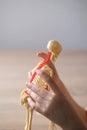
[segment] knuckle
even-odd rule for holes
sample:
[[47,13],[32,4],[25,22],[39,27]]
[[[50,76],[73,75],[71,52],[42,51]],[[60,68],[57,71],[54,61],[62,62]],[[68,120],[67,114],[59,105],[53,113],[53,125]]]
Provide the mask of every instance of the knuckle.
[[46,76],[46,79],[47,83],[52,83],[53,81],[51,77],[50,76]]

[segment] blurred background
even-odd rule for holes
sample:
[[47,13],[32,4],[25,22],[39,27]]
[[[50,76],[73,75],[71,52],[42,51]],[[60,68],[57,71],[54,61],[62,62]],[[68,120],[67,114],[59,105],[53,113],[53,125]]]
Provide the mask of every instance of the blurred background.
[[[77,103],[83,107],[87,107],[87,0],[29,0],[0,0],[0,130],[23,130],[25,125],[25,118],[26,108],[20,105],[20,94],[22,90],[26,87],[25,83],[28,78],[28,71],[34,68],[41,59],[36,56],[36,51],[47,51],[46,47],[49,40],[53,39],[57,40],[62,44],[63,50],[55,64],[57,70],[62,80],[66,86],[68,90]],[[41,130],[48,129],[49,120],[42,116],[34,112],[33,125],[33,130]],[[60,127],[57,128],[60,130]]]
[[0,49],[45,49],[46,47],[47,42],[51,39],[55,39],[59,40],[62,44],[64,49],[75,49],[86,50],[87,48],[87,0],[35,0],[0,0]]

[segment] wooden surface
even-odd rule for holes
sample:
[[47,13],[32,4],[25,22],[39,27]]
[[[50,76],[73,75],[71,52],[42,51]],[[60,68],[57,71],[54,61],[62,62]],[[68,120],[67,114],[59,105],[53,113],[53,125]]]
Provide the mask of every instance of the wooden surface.
[[[35,51],[0,51],[0,130],[24,130],[25,120],[25,114],[26,110],[25,107],[21,106],[20,103],[20,95],[21,91],[25,88],[25,83],[28,78],[27,76],[27,72],[31,70],[40,60],[40,59],[36,57],[36,55]],[[81,106],[86,107],[87,105],[87,51],[69,51],[65,52],[62,52],[59,57],[56,63],[55,64],[59,74],[62,80],[65,84],[67,88],[73,97]],[[34,112],[33,122],[33,126],[32,130],[47,130],[48,128],[49,121],[44,117],[35,113]]]

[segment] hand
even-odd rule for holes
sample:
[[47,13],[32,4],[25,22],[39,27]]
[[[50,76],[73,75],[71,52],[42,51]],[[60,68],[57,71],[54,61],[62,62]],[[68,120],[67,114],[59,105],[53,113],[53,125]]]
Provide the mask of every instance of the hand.
[[[64,102],[63,101],[64,99],[60,90],[58,90],[58,86],[55,83],[51,77],[42,71],[38,71],[38,73],[37,71],[38,75],[42,77],[48,84],[52,91],[48,91],[44,89],[29,82],[26,83],[27,89],[27,91],[30,96],[27,100],[28,100],[28,102],[32,109],[33,109],[42,114],[51,120],[57,123],[59,121],[56,118],[60,117],[59,118],[60,121],[60,118],[62,118],[61,108],[63,107],[60,107],[60,104]],[[55,121],[57,120],[57,122]]]
[[[72,98],[68,92],[65,86],[60,79],[53,64],[52,65],[51,61],[47,64],[53,69],[54,73],[54,77],[52,78],[42,70],[37,71],[37,74],[42,77],[51,89],[53,91],[48,91],[44,89],[29,82],[26,83],[27,89],[27,91],[30,96],[27,100],[32,109],[33,109],[40,113],[51,120],[52,121],[59,125],[65,130],[67,129],[68,130],[74,129],[75,130],[85,130],[84,123],[79,119],[81,119],[85,117],[85,115],[83,109],[78,106]],[[39,57],[40,56],[44,58],[45,54],[43,53],[39,53]],[[33,73],[29,73],[30,77],[32,74]],[[85,123],[85,120],[83,119],[84,121]],[[80,115],[82,116],[79,116]]]
[[[56,114],[55,108],[59,99],[58,100],[59,95],[58,86],[56,85],[56,81],[58,81],[59,80],[57,72],[54,65],[53,65],[51,61],[49,61],[48,65],[52,68],[54,75],[52,78],[48,76],[48,75],[43,72],[42,71],[43,75],[42,73],[42,79],[43,77],[45,81],[49,83],[48,84],[51,89],[52,90],[53,88],[53,91],[49,91],[48,91],[33,84],[28,82],[26,84],[28,88],[27,91],[32,98],[28,98],[28,102],[32,108],[33,108],[40,113],[44,115],[50,119],[50,114],[53,113],[53,116],[55,116],[53,111],[55,111]],[[40,57],[45,58],[46,54],[44,53],[38,53],[39,58]],[[29,75],[28,73],[30,80],[33,73],[33,70],[32,72],[29,72]],[[41,73],[39,72],[36,73],[39,74],[41,77]],[[53,109],[54,107],[54,110],[51,109]],[[51,117],[52,119],[52,114]],[[50,112],[51,110],[52,112]]]

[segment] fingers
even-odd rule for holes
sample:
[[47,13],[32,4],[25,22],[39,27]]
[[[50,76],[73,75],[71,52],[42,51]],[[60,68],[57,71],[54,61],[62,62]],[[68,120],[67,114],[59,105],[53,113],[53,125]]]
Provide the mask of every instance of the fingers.
[[28,102],[32,109],[33,109],[42,114],[44,114],[48,109],[50,105],[53,101],[54,97],[55,99],[55,94],[48,91],[35,85],[31,83],[28,83],[26,84],[27,88],[27,93],[31,96],[27,99],[28,101]]
[[[58,92],[58,85],[56,85],[56,83],[53,79],[52,77],[51,77],[46,73],[42,70],[37,70],[36,74],[37,73],[41,78],[42,76],[42,80],[43,78],[48,85],[53,91],[55,94],[58,94],[60,90]],[[47,92],[46,90],[42,88],[42,90],[39,86],[35,87],[37,86],[33,84],[31,84],[28,82],[26,82],[26,86],[31,89],[39,95],[43,97],[41,98],[46,98],[46,95],[48,94],[48,90]],[[30,75],[32,74],[28,74]],[[31,76],[29,76],[29,77],[30,77]],[[57,80],[58,80],[58,79],[57,78]]]
[[[48,96],[47,100],[46,98],[43,98],[36,93],[32,91],[32,90],[28,88],[27,91],[27,92],[30,96],[27,100],[32,109],[34,109],[40,113],[44,114],[47,109],[48,109],[50,104],[52,103],[55,96],[56,95],[52,95],[50,98],[50,101],[49,98],[50,94],[48,93],[47,97]],[[37,86],[36,87],[37,89]]]
[[29,79],[32,75],[32,71],[28,72],[28,74]]
[[40,105],[38,102],[34,102],[31,98],[28,98],[27,100],[31,108],[42,114],[44,114],[44,113],[46,109],[45,107]]
[[51,77],[46,73],[42,70],[38,70],[37,73],[41,78],[42,76],[42,80],[43,78],[48,85],[53,91],[55,94],[59,94],[60,90],[59,91],[58,87],[54,81],[52,77]]
[[47,100],[44,98],[43,98],[36,93],[31,90],[32,89],[27,89],[27,92],[30,96],[30,98],[31,96],[34,101],[40,103],[38,104],[43,104],[43,105],[47,103],[49,101]]
[[38,94],[36,95],[38,95],[42,98],[46,100],[51,100],[51,99],[54,94],[54,93],[48,91],[44,89],[33,84],[28,82],[26,82],[26,84],[27,88],[32,90],[34,92]]

